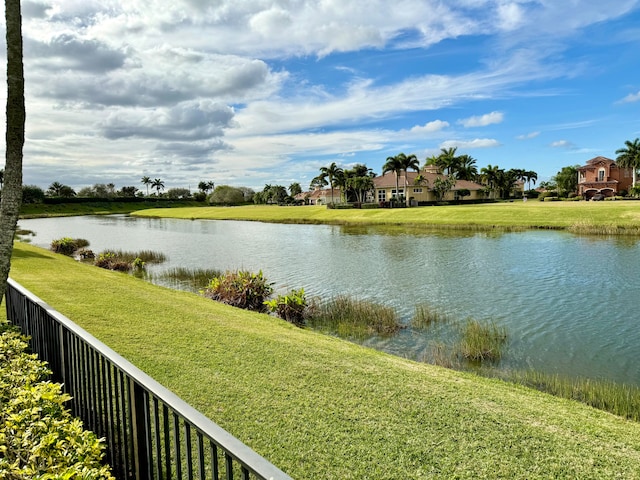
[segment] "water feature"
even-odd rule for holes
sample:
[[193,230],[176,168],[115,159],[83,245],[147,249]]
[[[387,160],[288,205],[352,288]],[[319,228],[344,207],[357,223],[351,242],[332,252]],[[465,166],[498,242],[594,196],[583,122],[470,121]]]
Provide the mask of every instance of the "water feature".
[[[392,305],[408,324],[416,304],[425,303],[443,314],[460,319],[492,320],[508,328],[509,344],[501,366],[507,368],[533,368],[547,372],[608,379],[640,385],[640,324],[637,313],[640,285],[637,274],[640,263],[640,241],[635,238],[585,237],[552,231],[531,231],[515,233],[460,233],[412,231],[384,228],[270,224],[253,222],[150,219],[119,216],[78,217],[20,220],[19,227],[37,232],[31,243],[47,248],[52,240],[66,236],[87,239],[95,253],[108,249],[161,251],[168,256],[168,261],[151,269],[157,271],[174,267],[261,270],[279,291],[303,287],[308,295],[326,298],[343,293]],[[391,339],[371,338],[366,344],[403,356],[420,359],[429,348],[433,334],[407,328]]]

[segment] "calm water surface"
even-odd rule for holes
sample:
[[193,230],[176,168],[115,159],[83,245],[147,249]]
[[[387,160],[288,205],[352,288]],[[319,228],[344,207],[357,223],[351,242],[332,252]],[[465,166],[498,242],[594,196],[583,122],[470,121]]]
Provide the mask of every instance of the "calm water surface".
[[[20,220],[19,227],[37,232],[32,244],[48,248],[52,240],[66,236],[87,239],[95,253],[108,249],[161,251],[168,256],[168,262],[152,268],[157,271],[174,267],[262,270],[278,290],[304,287],[308,295],[327,298],[344,293],[393,305],[408,323],[417,303],[427,303],[441,313],[462,319],[494,320],[508,329],[509,341],[508,352],[500,366],[507,368],[533,368],[548,372],[603,378],[640,385],[640,323],[638,315],[640,296],[640,240],[633,238],[581,237],[559,232],[539,231],[500,234],[474,233],[462,234],[405,232],[363,227],[353,228],[317,225],[286,225],[228,221],[199,221],[164,219],[140,219],[123,216],[84,217]],[[428,350],[434,335],[408,328],[392,339],[370,339],[367,344],[403,356],[420,359]]]

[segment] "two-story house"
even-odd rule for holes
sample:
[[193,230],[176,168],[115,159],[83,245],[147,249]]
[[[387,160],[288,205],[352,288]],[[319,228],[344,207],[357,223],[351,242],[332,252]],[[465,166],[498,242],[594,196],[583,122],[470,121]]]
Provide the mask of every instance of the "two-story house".
[[586,162],[586,164],[578,169],[578,194],[588,200],[596,194],[600,194],[610,197],[614,196],[623,191],[627,191],[632,185],[632,169],[618,166],[615,161],[605,157],[599,156]]

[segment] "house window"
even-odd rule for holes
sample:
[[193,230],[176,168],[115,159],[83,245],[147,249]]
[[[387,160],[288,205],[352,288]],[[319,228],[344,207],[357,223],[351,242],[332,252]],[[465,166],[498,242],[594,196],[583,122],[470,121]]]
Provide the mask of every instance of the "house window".
[[379,202],[383,202],[386,201],[386,191],[384,190],[378,190],[378,200]]
[[[404,195],[404,189],[399,189],[398,192],[399,195]],[[396,191],[397,190],[393,189],[391,191],[392,196],[396,196]]]
[[423,193],[423,189],[421,188],[414,188],[413,191],[413,193],[421,193],[419,194]]
[[600,182],[604,181],[605,170],[604,169],[600,169],[598,172],[598,181],[600,181]]

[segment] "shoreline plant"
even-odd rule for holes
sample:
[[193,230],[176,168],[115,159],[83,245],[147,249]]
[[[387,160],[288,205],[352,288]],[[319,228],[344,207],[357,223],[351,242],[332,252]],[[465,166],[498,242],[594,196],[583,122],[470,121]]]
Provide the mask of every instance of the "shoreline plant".
[[307,318],[307,324],[315,329],[345,338],[353,338],[361,340],[370,335],[379,335],[385,337],[393,335],[403,327],[399,320],[397,312],[393,308],[369,300],[357,299],[344,295],[340,295],[322,303],[314,301]]
[[85,239],[76,239],[68,237],[64,237],[62,238],[53,240],[51,243],[51,250],[55,253],[71,256],[78,250],[85,247],[89,247],[89,241]]
[[268,300],[264,302],[268,310],[288,322],[300,327],[305,326],[305,316],[307,304],[305,293],[303,288],[297,290],[293,289],[286,295],[279,295],[274,299]]
[[271,294],[273,290],[272,284],[267,281],[261,270],[257,273],[253,273],[245,270],[238,270],[236,271],[228,271],[221,275],[213,278],[203,292],[205,297],[236,307],[249,310],[261,312],[266,311],[265,301]]

